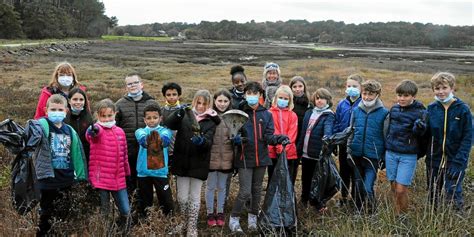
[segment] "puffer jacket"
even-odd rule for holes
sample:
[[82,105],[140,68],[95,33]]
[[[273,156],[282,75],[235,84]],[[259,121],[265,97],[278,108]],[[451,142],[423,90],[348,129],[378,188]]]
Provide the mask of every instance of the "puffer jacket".
[[445,154],[447,167],[454,166],[459,170],[463,170],[467,168],[472,142],[472,116],[469,107],[463,101],[456,97],[454,98],[456,99],[446,110],[440,102],[434,102],[429,105],[427,109],[428,115],[426,139],[429,139],[426,158],[426,164],[433,167],[442,167],[442,162],[443,154]]
[[[163,147],[164,167],[156,170],[151,170],[147,168],[147,148],[140,146],[136,169],[137,169],[137,177],[157,177],[164,178],[168,177],[168,147]],[[145,137],[149,136],[152,131],[157,131],[161,138],[166,137],[171,140],[172,134],[171,130],[161,126],[159,126],[155,128],[144,127],[146,128],[141,128],[136,131],[136,137],[137,141]]]
[[[307,155],[312,159],[319,159],[323,145],[322,138],[325,135],[329,136],[333,134],[333,130],[335,118],[334,113],[329,109],[322,112],[322,113],[312,128],[308,142],[307,149]],[[300,132],[302,134],[298,142],[297,147],[298,156],[302,158],[303,152],[305,135],[308,128],[310,118],[313,113],[313,110],[308,110],[304,116],[302,128]]]
[[[285,149],[287,158],[290,160],[298,158],[296,150],[296,139],[298,131],[298,118],[296,114],[292,111],[287,108],[283,109],[280,109],[276,107],[272,107],[268,110],[271,112],[274,123],[274,135],[280,134],[287,135],[290,140],[290,144],[286,145]],[[277,147],[282,145],[278,145],[276,146],[268,146],[269,153],[269,157],[273,159],[277,158]]]
[[340,101],[337,106],[336,111],[335,120],[334,131],[335,133],[342,132],[345,128],[349,127],[352,113],[353,110],[357,107],[361,100],[361,96],[351,104],[350,97],[346,97],[346,98]]
[[179,110],[178,110],[173,113],[164,121],[164,125],[170,129],[177,130],[176,139],[174,146],[173,163],[171,167],[171,172],[175,175],[186,177],[190,177],[202,180],[206,180],[208,176],[211,150],[216,127],[220,122],[220,118],[217,116],[209,116],[198,122],[200,129],[199,135],[205,138],[205,142],[200,145],[193,144],[191,140],[194,135],[193,126],[196,120],[196,119],[189,116],[195,116],[189,111],[183,116],[178,116]]
[[130,168],[127,155],[127,144],[124,131],[120,127],[114,126],[110,128],[103,127],[97,123],[93,126],[98,126],[99,130],[96,136],[92,136],[89,132],[85,135],[90,144],[89,176],[89,179],[93,187],[113,191],[117,191],[126,188],[126,176],[130,176]]
[[116,120],[116,125],[124,130],[128,146],[128,156],[134,166],[135,165],[138,154],[139,145],[135,137],[135,131],[140,128],[144,128],[146,126],[144,122],[144,114],[143,112],[145,107],[150,104],[157,104],[153,97],[143,91],[142,98],[138,101],[134,101],[130,96],[125,96],[120,99],[116,102],[117,111]]
[[213,139],[213,143],[211,149],[210,165],[209,166],[210,171],[228,172],[232,171],[233,165],[233,147],[229,139],[230,137],[230,130],[224,122],[222,122],[216,127],[216,131]]
[[[45,108],[46,108],[47,100],[54,94],[59,94],[63,95],[66,99],[68,99],[66,94],[59,89],[55,87],[43,87],[41,91],[41,92],[36,109],[35,116],[34,114],[34,119],[40,119],[38,118],[46,117]],[[86,91],[86,87],[82,85],[78,87],[85,92]]]

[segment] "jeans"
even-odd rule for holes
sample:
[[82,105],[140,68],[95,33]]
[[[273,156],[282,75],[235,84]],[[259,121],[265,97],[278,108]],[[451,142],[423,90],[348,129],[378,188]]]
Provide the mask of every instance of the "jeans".
[[223,213],[224,209],[226,189],[226,185],[228,178],[230,174],[217,171],[209,172],[207,181],[206,182],[206,200],[207,214],[210,214],[214,213],[214,195],[217,190],[217,213]]
[[256,215],[258,214],[261,197],[262,185],[266,167],[256,167],[252,168],[239,168],[238,175],[239,173],[239,192],[234,204],[232,211],[232,216],[235,217],[242,213],[243,207],[249,198],[251,198],[251,208],[250,213]]
[[429,194],[429,200],[431,204],[437,207],[440,199],[443,194],[442,191],[444,189],[445,201],[448,203],[454,203],[456,210],[462,210],[464,206],[464,200],[462,192],[462,185],[466,171],[462,171],[460,175],[457,179],[449,179],[446,175],[446,170],[438,167],[429,167],[428,164],[426,168],[427,174],[427,179]]
[[374,159],[371,159],[363,157],[358,157],[354,156],[353,159],[357,168],[354,170],[355,184],[356,188],[355,195],[355,202],[358,209],[360,210],[364,204],[368,200],[370,205],[374,208],[375,200],[374,185],[377,177],[378,167],[378,161]]
[[110,196],[111,194],[113,198],[117,207],[118,207],[119,211],[122,216],[128,216],[130,213],[130,207],[127,190],[126,188],[116,191],[105,190],[103,189],[99,189],[99,191],[101,202],[101,213],[104,215],[108,215],[110,212]]

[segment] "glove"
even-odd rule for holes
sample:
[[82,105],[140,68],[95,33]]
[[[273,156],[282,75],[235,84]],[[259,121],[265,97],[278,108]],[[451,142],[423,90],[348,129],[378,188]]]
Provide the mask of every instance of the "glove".
[[166,136],[164,136],[161,138],[162,142],[162,146],[164,147],[168,147],[170,145],[171,141],[172,140],[168,137]]
[[92,125],[94,124],[90,125],[88,129],[87,130],[87,134],[89,134],[89,135],[94,137],[97,136],[98,132],[99,134],[99,127],[96,125]]
[[283,146],[281,145],[277,145],[276,147],[275,145],[276,151],[277,154],[281,154],[283,151]]
[[275,140],[277,144],[289,144],[290,142],[289,138],[285,135],[281,135],[281,134],[279,135],[275,135]]
[[185,113],[185,107],[184,106],[180,108],[177,113],[177,117],[181,118],[184,117]]
[[205,142],[205,138],[204,138],[201,136],[196,135],[192,137],[191,140],[193,144],[198,145],[198,146],[203,144]]
[[446,175],[448,179],[453,180],[457,180],[460,176],[463,170],[459,167],[451,164],[451,166],[449,166],[446,172]]
[[139,145],[143,147],[143,148],[147,148],[147,138],[148,137],[145,136],[141,137],[138,141]]
[[242,137],[238,134],[231,139],[234,145],[241,145],[242,143]]

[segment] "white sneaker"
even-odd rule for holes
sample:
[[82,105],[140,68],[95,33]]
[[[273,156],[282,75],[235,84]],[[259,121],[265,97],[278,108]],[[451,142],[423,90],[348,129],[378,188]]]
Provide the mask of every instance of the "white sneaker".
[[231,215],[229,222],[229,227],[231,231],[231,232],[235,233],[236,232],[243,232],[243,231],[240,225],[240,217],[232,217]]
[[248,227],[249,231],[257,231],[257,215],[256,215],[249,213],[248,216]]

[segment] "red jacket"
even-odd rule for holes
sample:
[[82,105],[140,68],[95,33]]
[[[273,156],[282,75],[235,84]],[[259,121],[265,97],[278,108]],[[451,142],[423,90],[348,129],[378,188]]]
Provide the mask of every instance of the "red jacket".
[[[271,107],[269,110],[272,115],[274,123],[274,133],[275,135],[279,134],[283,134],[288,136],[291,143],[286,146],[286,151],[287,159],[297,159],[296,144],[296,140],[298,129],[298,119],[297,114],[287,108],[283,109],[280,109],[276,107]],[[277,158],[277,150],[281,150],[281,144],[276,146],[268,146],[270,158]]]
[[99,127],[99,131],[96,136],[92,136],[87,131],[86,138],[90,144],[89,176],[89,179],[93,187],[113,191],[117,191],[126,188],[126,176],[130,176],[130,167],[128,161],[127,148],[127,144],[124,131],[120,128],[116,126],[109,128],[103,127],[96,123],[95,126]]
[[[53,88],[45,86],[41,91],[40,97],[39,98],[38,103],[34,117],[35,120],[40,119],[38,118],[46,117],[45,109],[46,107],[47,101],[51,96],[53,94],[52,89]],[[84,86],[79,86],[79,88],[85,92],[86,91],[86,87]],[[61,92],[58,88],[56,93],[60,93]],[[67,100],[67,95],[66,98]]]

